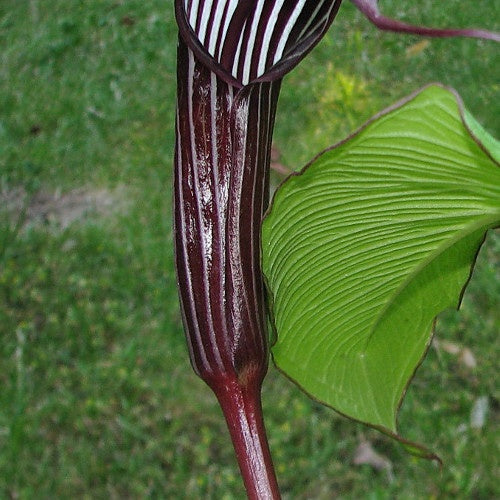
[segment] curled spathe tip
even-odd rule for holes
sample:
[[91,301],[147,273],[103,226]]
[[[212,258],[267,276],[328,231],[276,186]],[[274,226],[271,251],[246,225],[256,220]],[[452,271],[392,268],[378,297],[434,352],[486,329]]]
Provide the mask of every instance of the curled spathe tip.
[[388,17],[381,14],[378,5],[378,0],[351,0],[354,5],[380,30],[434,37],[469,37],[490,40],[500,42],[500,33],[479,29],[453,29],[433,28],[405,23]]

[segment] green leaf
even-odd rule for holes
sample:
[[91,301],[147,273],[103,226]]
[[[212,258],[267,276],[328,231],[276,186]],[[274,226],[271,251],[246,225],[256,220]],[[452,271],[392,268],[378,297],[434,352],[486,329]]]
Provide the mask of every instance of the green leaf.
[[271,313],[277,338],[272,350],[274,361],[281,370],[313,397],[345,415],[373,426],[397,437],[396,416],[406,387],[429,346],[434,318],[442,309],[458,305],[477,253],[487,230],[500,224],[500,190],[499,143],[492,138],[468,115],[464,118],[461,102],[454,93],[434,84],[373,119],[351,138],[319,156],[299,174],[291,176],[278,190],[263,224],[262,260],[263,270],[270,294]]

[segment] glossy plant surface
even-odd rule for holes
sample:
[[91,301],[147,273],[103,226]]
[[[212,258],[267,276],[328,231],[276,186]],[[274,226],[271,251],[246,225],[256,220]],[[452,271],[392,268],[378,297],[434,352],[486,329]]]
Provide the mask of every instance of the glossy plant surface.
[[[214,391],[225,413],[249,496],[253,498],[276,498],[279,494],[262,425],[253,415],[260,406],[260,388],[267,369],[269,344],[266,328],[266,305],[260,263],[260,223],[267,204],[271,139],[281,78],[295,66],[323,36],[338,11],[340,0],[254,1],[221,0],[209,1],[182,0],[174,3],[179,28],[177,134],[175,165],[175,228],[177,273],[185,328],[193,368]],[[380,28],[421,33],[410,25],[390,24],[386,18],[380,16],[374,2],[353,2]],[[477,32],[463,30],[446,33],[427,29],[424,34],[480,36]],[[248,429],[253,426],[259,436],[249,434]]]

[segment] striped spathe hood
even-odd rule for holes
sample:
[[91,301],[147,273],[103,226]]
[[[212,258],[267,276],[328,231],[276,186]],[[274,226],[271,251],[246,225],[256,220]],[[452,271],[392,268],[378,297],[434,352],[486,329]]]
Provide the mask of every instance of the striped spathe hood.
[[341,0],[175,0],[176,15],[181,37],[201,61],[221,78],[235,87],[241,87],[252,82],[272,81],[280,78],[300,62],[322,37],[332,22],[339,8]]

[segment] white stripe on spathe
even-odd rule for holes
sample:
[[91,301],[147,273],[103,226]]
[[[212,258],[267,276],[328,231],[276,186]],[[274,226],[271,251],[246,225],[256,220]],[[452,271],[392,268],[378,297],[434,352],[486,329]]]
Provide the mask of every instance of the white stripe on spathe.
[[[196,24],[198,16],[199,0],[192,0],[190,9],[190,15],[189,22],[194,31]],[[186,8],[188,8],[189,0],[186,0]]]
[[[192,168],[194,185],[197,193],[203,193],[200,184],[199,170],[196,166],[199,160],[196,148],[195,130],[193,105],[195,65],[195,61],[194,54],[189,49],[188,92],[188,111],[189,117],[190,139]],[[211,323],[210,329],[214,332],[213,316],[211,312],[210,295],[210,283],[208,278],[209,274],[207,267],[207,262],[205,258],[202,258],[203,274],[203,283],[205,302],[208,309],[208,316]],[[196,222],[200,229],[200,242],[201,252],[203,256],[207,256],[207,239],[211,232],[202,230],[203,224],[203,215],[199,200],[197,200],[196,215]],[[211,345],[213,349],[213,353],[219,368],[223,368],[223,361],[216,341],[210,336]],[[198,317],[194,308],[192,318],[196,318],[198,334],[200,330]],[[195,304],[194,300],[189,302]],[[200,337],[198,343],[202,342]]]
[[[186,250],[188,246],[186,239],[187,235],[186,224],[186,214],[182,212],[182,222],[183,226],[182,230],[184,251],[183,252],[184,267],[186,271],[186,275],[189,281],[187,289],[190,295],[189,306],[191,310],[191,316],[193,323],[195,334],[197,338],[197,344],[201,346],[200,353],[203,359],[203,364],[207,364],[206,352],[202,341],[199,321],[194,304],[194,299],[192,281],[192,277],[190,271],[189,256]],[[192,104],[193,104],[194,58],[190,49],[188,53],[189,58],[188,77],[188,103],[189,139],[191,162],[195,162],[196,154],[194,145],[195,141]],[[183,195],[183,187],[182,168],[179,168],[179,190],[181,198],[182,206],[184,206]],[[179,133],[179,140],[181,143],[181,137]],[[181,146],[178,151],[182,151]]]
[[253,20],[249,37],[246,49],[242,80],[244,84],[248,83],[250,79],[250,73],[252,60],[252,56],[254,51],[255,40],[257,32],[257,30],[265,0],[259,0],[257,5],[255,14]]
[[[212,54],[213,57],[219,58],[222,53],[222,50],[224,46],[229,24],[234,14],[234,12],[237,6],[237,1],[228,2],[230,3],[228,9],[223,28],[222,36],[219,50],[219,54]],[[227,3],[226,1],[222,3]]]
[[[215,239],[222,242],[225,235],[224,231],[225,217],[225,213],[222,207],[225,207],[225,201],[221,199],[220,191],[224,183],[220,180],[218,145],[219,143],[218,137],[217,114],[218,82],[216,75],[212,71],[211,76],[210,105],[211,143],[212,161],[212,172],[213,184],[216,194],[213,201],[215,208],[215,212],[217,219]],[[220,272],[219,283],[220,290],[219,293],[219,307],[224,307],[225,274]],[[219,252],[220,264],[221,269],[225,269],[225,252]],[[224,315],[220,314],[223,319],[222,323],[222,327],[224,334],[224,338],[227,338],[227,326]]]
[[[326,0],[321,0],[318,4],[313,13],[310,17],[307,23],[301,32],[297,40],[301,40],[304,35],[309,29],[311,25],[317,14],[322,7]],[[331,8],[333,8],[334,4],[332,4]]]
[[282,7],[285,0],[278,0],[275,4],[268,20],[266,28],[263,39],[262,46],[260,54],[258,67],[257,74],[262,75],[265,71],[265,66],[270,42],[278,17],[278,15]]
[[225,2],[218,2],[213,20],[212,28],[208,42],[208,52],[214,57],[219,57],[215,53],[216,46],[218,35],[221,29],[222,16],[224,12],[225,6]]
[[[196,315],[196,311],[194,305],[194,301],[192,281],[192,277],[190,271],[189,257],[186,251],[188,247],[187,239],[186,220],[186,214],[182,213],[180,217],[182,244],[183,250],[181,253],[183,260],[182,264],[186,274],[187,285],[186,288],[190,296],[189,300],[187,304],[190,310],[190,316],[193,322],[194,333],[202,360],[203,365],[207,365],[207,360],[206,351],[202,342],[198,319]],[[182,158],[181,159],[182,143],[179,127],[179,116],[177,116],[177,138],[178,158],[177,171],[178,169],[177,180],[180,206],[184,206],[183,186],[182,185],[183,181]],[[179,115],[179,110],[177,110],[177,115]],[[183,307],[187,307],[185,303]]]
[[290,33],[303,9],[306,0],[299,0],[292,14],[289,19],[287,24],[281,36],[276,52],[273,62],[275,65],[281,58]]
[[[236,78],[237,78],[238,72],[239,61],[242,44],[244,31],[246,26],[246,22],[245,22],[240,34],[237,50],[235,54],[235,57],[233,62],[232,75]],[[242,83],[246,84],[245,82]]]
[[205,45],[205,36],[213,4],[213,0],[204,0],[202,9],[200,25],[198,35],[199,40]]
[[[259,311],[258,303],[257,301],[258,293],[257,278],[258,274],[253,271],[252,276],[253,303],[251,309],[249,301],[248,293],[245,293],[248,311],[254,310],[255,311]],[[260,128],[261,130],[262,121],[261,117],[262,107],[261,107],[263,87],[259,85],[258,92],[258,103],[257,108],[258,112],[256,121],[257,125],[256,136],[260,139],[261,135]],[[251,206],[255,208],[255,197],[259,180],[263,180],[262,174],[258,168],[254,168],[252,183],[252,199]],[[255,229],[254,227],[256,223],[260,223],[260,219],[251,216],[249,232],[253,236]],[[257,159],[260,155],[260,151],[262,147],[266,147],[259,139],[257,142],[257,147],[255,152]],[[255,253],[255,241],[252,236],[250,239],[250,254],[252,257]]]

